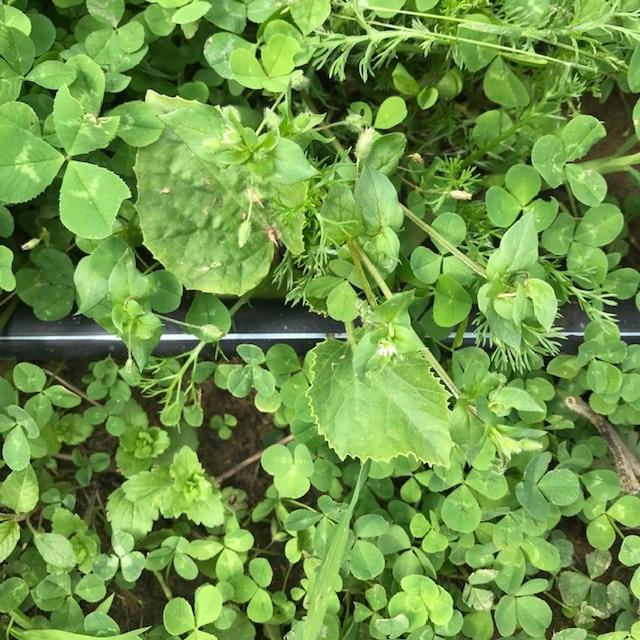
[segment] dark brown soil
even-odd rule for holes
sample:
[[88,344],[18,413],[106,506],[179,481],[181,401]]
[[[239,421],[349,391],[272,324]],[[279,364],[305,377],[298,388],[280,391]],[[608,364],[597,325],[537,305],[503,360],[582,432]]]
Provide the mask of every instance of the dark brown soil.
[[[271,416],[260,412],[256,409],[251,397],[239,399],[227,392],[219,389],[210,380],[203,385],[203,395],[202,402],[206,426],[212,416],[227,413],[234,415],[238,421],[229,440],[221,440],[213,430],[201,431],[199,453],[200,460],[210,474],[214,476],[219,476],[269,444],[274,438],[267,438],[274,428]],[[264,497],[264,493],[271,481],[257,462],[238,472],[225,483],[243,490],[248,494],[249,504],[253,505]],[[276,439],[286,435],[282,433]]]

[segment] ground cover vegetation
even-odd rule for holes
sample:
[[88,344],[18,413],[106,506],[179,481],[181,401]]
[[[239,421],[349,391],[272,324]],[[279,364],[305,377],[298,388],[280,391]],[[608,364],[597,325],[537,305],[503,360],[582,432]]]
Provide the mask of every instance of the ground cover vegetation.
[[[86,370],[22,362],[5,365],[0,381],[0,630],[18,640],[165,640],[472,639],[639,640],[640,556],[640,346],[623,342],[615,317],[620,303],[639,305],[637,260],[640,106],[640,9],[634,0],[11,0],[0,4],[0,277],[3,322],[21,300],[43,321],[82,313],[125,341],[129,357],[92,363]],[[301,358],[285,343],[266,350],[247,344],[229,361],[217,349],[239,308],[262,296],[280,297],[344,323],[347,340],[326,339]],[[176,322],[199,339],[196,348],[175,358],[153,356],[164,324]],[[582,343],[569,348],[558,326],[566,304],[579,306],[589,320]],[[244,433],[255,436],[236,461],[220,468],[221,454]],[[255,477],[239,488],[247,468]]]

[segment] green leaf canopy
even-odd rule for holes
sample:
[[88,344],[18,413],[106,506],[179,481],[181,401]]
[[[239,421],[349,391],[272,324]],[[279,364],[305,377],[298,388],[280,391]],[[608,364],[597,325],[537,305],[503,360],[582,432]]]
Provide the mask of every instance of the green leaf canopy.
[[426,463],[447,465],[452,444],[447,424],[448,418],[447,392],[431,371],[423,357],[418,352],[396,355],[383,367],[358,375],[354,367],[353,352],[350,346],[335,340],[327,340],[314,348],[311,354],[311,385],[308,391],[312,411],[316,418],[318,430],[342,459],[349,456],[365,460],[388,461],[398,456],[413,456]]
[[274,250],[266,229],[255,228],[243,245],[239,246],[238,235],[248,204],[244,195],[246,187],[244,171],[240,167],[222,168],[213,164],[215,153],[206,147],[206,142],[222,135],[222,118],[215,108],[178,99],[163,99],[162,106],[165,129],[161,137],[153,144],[139,150],[135,169],[139,187],[137,206],[146,246],[163,265],[177,276],[187,288],[220,294],[241,295],[258,285],[269,271]]

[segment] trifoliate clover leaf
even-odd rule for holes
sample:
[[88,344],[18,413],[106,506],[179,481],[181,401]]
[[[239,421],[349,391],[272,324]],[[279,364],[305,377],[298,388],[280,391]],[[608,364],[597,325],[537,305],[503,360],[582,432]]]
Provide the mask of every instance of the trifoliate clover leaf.
[[56,176],[63,163],[63,156],[55,149],[45,141],[31,133],[14,125],[2,124],[0,128],[0,146],[3,150],[0,162],[0,200],[6,203],[19,203],[33,199],[47,188]]
[[273,476],[276,488],[282,497],[298,498],[306,494],[310,487],[309,479],[314,471],[313,461],[306,446],[301,444],[296,446],[292,453],[289,448],[281,444],[269,446],[262,454],[261,463],[264,469]]

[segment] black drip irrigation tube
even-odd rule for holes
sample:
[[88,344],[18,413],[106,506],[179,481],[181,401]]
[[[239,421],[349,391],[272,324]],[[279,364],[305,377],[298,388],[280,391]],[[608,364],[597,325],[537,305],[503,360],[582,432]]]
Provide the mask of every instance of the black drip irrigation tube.
[[[21,305],[15,311],[0,334],[0,358],[16,358],[33,361],[66,360],[96,360],[107,356],[126,357],[126,347],[119,338],[107,332],[91,320],[83,316],[70,316],[58,321],[49,322],[36,319],[28,307]],[[221,350],[228,355],[232,355],[239,344],[252,343],[265,349],[277,343],[286,343],[302,354],[327,337],[345,338],[344,325],[309,311],[301,306],[291,308],[278,300],[256,300],[238,310],[234,316],[232,330],[220,340]],[[582,340],[588,319],[577,306],[563,307],[558,323],[565,338],[560,350],[573,353]],[[159,344],[153,354],[160,356],[178,355],[193,348],[199,340],[178,325],[166,321]],[[610,308],[616,315],[622,339],[629,343],[640,343],[640,314],[632,300]],[[463,344],[468,345],[476,344],[472,330],[464,333]],[[176,313],[176,319],[182,318],[184,314]]]

